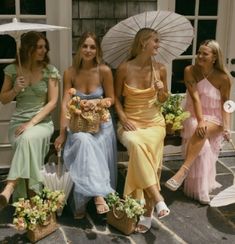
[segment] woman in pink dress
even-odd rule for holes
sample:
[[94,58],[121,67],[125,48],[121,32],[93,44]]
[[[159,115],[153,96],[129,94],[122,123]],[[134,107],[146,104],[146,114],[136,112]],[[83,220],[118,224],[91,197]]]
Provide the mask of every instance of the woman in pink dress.
[[187,89],[186,110],[190,111],[191,117],[184,122],[184,129],[182,133],[183,143],[183,152],[185,156],[185,160],[183,164],[173,177],[166,182],[166,187],[173,191],[177,190],[184,181],[184,193],[188,196],[199,201],[203,204],[207,204],[210,202],[209,193],[214,189],[221,185],[215,180],[216,174],[216,164],[223,139],[229,140],[231,135],[230,132],[230,114],[223,110],[223,105],[225,101],[229,100],[231,85],[231,78],[222,61],[222,54],[218,43],[214,40],[205,40],[199,47],[197,55],[196,64],[185,67],[184,78]]

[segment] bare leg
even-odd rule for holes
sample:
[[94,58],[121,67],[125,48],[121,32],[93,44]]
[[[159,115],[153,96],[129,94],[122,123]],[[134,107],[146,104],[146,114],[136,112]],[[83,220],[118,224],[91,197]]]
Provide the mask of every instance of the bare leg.
[[36,194],[34,191],[29,188],[29,180],[27,179],[25,179],[26,184],[27,194],[28,198],[31,198],[35,196]]
[[144,190],[145,203],[145,207],[146,211],[144,214],[144,216],[143,220],[140,220],[136,228],[136,232],[143,233],[147,232],[150,228],[151,227],[152,215],[155,207],[156,205],[157,209],[158,218],[160,218],[164,217],[168,215],[170,211],[167,207],[164,202],[164,200],[158,189],[157,185],[154,185],[149,187]]
[[15,186],[17,182],[17,180],[10,180],[6,182],[8,183],[7,184],[4,189],[0,195],[0,210],[7,206],[7,205],[12,194],[14,190]]
[[[166,182],[166,186],[172,190],[177,190],[177,189],[183,182],[183,181],[186,177],[188,172],[194,161],[200,152],[206,140],[221,132],[222,131],[222,127],[217,125],[213,123],[208,122],[207,125],[207,130],[206,137],[202,138],[198,136],[194,133],[194,134],[191,138],[188,143],[185,160],[183,164],[180,168],[172,178]],[[175,189],[173,189],[169,186],[171,186],[172,179],[174,183],[175,182],[176,182]]]
[[149,198],[151,199],[152,208],[154,208],[156,205],[157,210],[158,218],[161,218],[168,215],[170,211],[167,207],[164,202],[164,199],[160,193],[157,186],[158,185],[155,185],[148,187],[146,190],[147,193]]
[[[135,231],[140,233],[144,233],[148,231],[151,226],[152,215],[154,210],[153,200],[149,197],[146,191],[144,189],[145,206],[146,212],[144,213],[144,217],[146,217],[144,222],[140,221],[139,222],[136,227]],[[147,221],[147,225],[146,223]]]

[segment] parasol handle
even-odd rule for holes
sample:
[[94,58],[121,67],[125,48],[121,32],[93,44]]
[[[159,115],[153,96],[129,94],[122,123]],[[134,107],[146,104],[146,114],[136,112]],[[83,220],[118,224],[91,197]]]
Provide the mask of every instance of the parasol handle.
[[57,172],[56,172],[58,177],[60,178],[62,174],[62,170],[61,157],[61,150],[60,148],[57,152]]

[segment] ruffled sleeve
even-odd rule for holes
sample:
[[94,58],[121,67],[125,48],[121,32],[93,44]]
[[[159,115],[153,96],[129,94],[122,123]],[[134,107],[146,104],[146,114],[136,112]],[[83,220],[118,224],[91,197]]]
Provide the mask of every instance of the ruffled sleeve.
[[7,75],[12,78],[15,78],[17,73],[16,69],[16,65],[14,64],[9,64],[11,65],[7,65],[4,69],[5,76],[6,75]]
[[47,67],[45,73],[45,79],[46,77],[48,81],[50,78],[58,80],[60,83],[61,77],[58,70],[55,66],[51,65],[47,65]]

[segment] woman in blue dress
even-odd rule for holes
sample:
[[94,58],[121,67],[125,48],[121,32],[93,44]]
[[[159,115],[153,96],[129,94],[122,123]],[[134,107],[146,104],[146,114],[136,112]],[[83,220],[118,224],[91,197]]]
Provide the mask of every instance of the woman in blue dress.
[[83,100],[87,100],[87,106],[95,106],[96,100],[102,97],[109,100],[113,105],[114,100],[113,79],[111,70],[107,65],[103,64],[101,59],[102,53],[100,45],[97,38],[94,33],[87,32],[82,35],[78,44],[78,49],[74,58],[72,66],[67,69],[64,73],[64,91],[61,111],[60,128],[60,134],[54,143],[57,150],[65,143],[63,156],[66,167],[69,171],[74,184],[74,202],[75,204],[74,217],[80,219],[84,217],[86,212],[86,205],[89,200],[94,197],[97,213],[100,214],[106,213],[109,209],[105,201],[104,197],[108,194],[114,191],[116,183],[116,138],[111,118],[108,122],[101,123],[100,130],[96,133],[80,132],[72,133],[69,129],[69,121],[66,117],[66,107],[70,99],[69,91],[72,87],[76,89],[76,94]]
[[16,57],[16,62],[7,66],[4,70],[5,76],[3,85],[0,96],[0,100],[4,105],[16,99],[16,108],[11,119],[9,126],[9,138],[14,152],[9,173],[7,179],[7,184],[0,196],[0,209],[6,206],[11,196],[14,190],[14,200],[20,197],[26,198],[29,193],[33,194],[41,190],[42,176],[40,172],[44,163],[44,159],[49,149],[51,135],[53,134],[54,128],[50,114],[56,106],[59,92],[59,82],[60,76],[57,69],[52,65],[49,64],[49,59],[48,55],[49,49],[49,43],[45,36],[41,33],[33,31],[23,35],[21,42],[21,47],[19,51],[20,60]]

